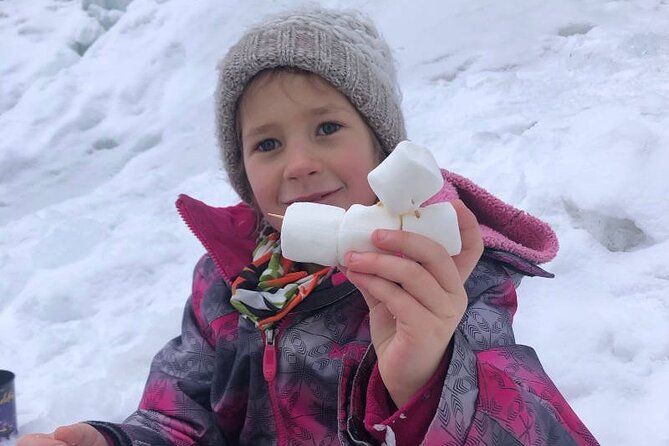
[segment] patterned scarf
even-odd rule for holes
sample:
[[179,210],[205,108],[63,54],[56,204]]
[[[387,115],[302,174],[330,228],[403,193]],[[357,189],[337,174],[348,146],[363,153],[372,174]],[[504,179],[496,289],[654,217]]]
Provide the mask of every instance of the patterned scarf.
[[298,269],[298,264],[281,256],[280,241],[280,234],[267,224],[261,231],[258,244],[253,253],[253,259],[251,264],[245,267],[232,284],[232,293],[231,304],[245,317],[253,321],[258,328],[263,329],[272,325],[282,318],[309,295],[325,278],[330,277],[333,268],[326,267],[312,274]]

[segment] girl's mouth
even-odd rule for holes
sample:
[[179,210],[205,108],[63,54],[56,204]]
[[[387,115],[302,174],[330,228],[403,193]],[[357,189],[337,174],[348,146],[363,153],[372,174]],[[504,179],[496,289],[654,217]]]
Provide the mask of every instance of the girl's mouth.
[[321,203],[329,197],[341,189],[337,189],[324,192],[320,192],[304,196],[299,197],[286,202],[287,205],[297,202],[308,202]]

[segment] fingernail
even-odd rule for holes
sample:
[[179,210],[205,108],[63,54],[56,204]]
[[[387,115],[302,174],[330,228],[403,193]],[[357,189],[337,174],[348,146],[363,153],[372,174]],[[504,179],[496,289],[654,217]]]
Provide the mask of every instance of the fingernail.
[[360,259],[360,255],[359,254],[354,252],[350,252],[348,256],[348,260],[347,264],[349,264],[357,261]]
[[377,238],[377,240],[381,241],[387,238],[388,234],[388,231],[384,230],[377,230],[376,236]]

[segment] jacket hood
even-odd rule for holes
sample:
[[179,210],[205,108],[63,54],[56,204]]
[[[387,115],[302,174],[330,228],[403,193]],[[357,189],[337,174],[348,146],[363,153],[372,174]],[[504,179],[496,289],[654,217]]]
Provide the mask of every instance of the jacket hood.
[[442,175],[445,181],[441,191],[431,198],[425,204],[461,199],[464,203],[476,216],[480,225],[485,247],[509,252],[531,262],[540,264],[553,260],[559,248],[557,237],[548,224],[535,217],[504,202],[470,180],[446,170],[442,168]]
[[[535,217],[506,203],[466,178],[442,169],[442,175],[445,181],[441,191],[424,203],[426,205],[434,203],[459,199],[475,214],[479,222],[485,247],[510,253],[534,264],[547,262],[554,258],[559,247],[556,235],[549,225]],[[188,226],[204,246],[226,280],[230,282],[247,265],[251,262],[252,252],[256,245],[256,230],[260,219],[255,209],[243,202],[230,207],[213,207],[182,193],[176,201],[177,209]]]

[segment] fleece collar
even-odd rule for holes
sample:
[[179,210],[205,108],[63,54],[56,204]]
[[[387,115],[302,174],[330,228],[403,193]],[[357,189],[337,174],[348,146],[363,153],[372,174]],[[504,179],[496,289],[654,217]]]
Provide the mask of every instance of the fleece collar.
[[[510,253],[532,263],[544,263],[554,258],[559,247],[556,235],[549,225],[525,212],[505,203],[466,178],[442,169],[442,175],[445,179],[443,189],[424,204],[428,204],[459,199],[475,214],[479,222],[485,247],[495,250]],[[251,255],[256,243],[256,230],[259,220],[258,214],[253,208],[243,202],[230,207],[213,207],[182,193],[176,203],[177,209],[188,226],[205,247],[225,279],[230,283],[252,259]]]
[[431,198],[425,204],[461,199],[464,203],[475,215],[481,227],[481,232],[485,247],[509,252],[533,263],[544,263],[553,259],[557,253],[559,246],[556,235],[548,224],[535,217],[504,202],[473,182],[461,176],[442,169],[442,175],[445,181],[442,190]]

